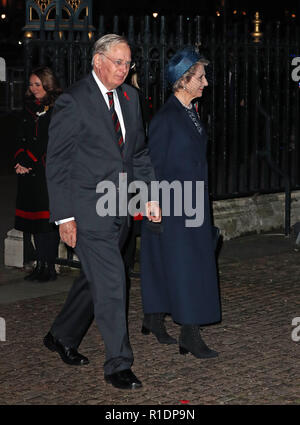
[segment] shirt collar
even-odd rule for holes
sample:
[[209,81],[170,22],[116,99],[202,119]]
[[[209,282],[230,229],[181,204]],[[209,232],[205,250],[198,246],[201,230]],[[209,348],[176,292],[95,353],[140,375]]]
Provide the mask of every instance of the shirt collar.
[[116,89],[108,90],[101,81],[96,74],[94,70],[92,70],[92,74],[103,96],[106,98],[107,92],[113,92],[115,96],[116,92]]

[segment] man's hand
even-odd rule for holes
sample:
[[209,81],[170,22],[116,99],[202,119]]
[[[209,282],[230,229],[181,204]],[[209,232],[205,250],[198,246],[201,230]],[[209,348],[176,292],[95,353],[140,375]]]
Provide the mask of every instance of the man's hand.
[[161,208],[159,207],[159,203],[156,201],[151,201],[146,203],[146,215],[149,221],[157,222],[157,223],[161,222],[162,217],[161,216]]
[[64,242],[69,246],[73,248],[76,246],[77,230],[77,228],[75,220],[71,220],[71,221],[66,222],[59,225],[59,231],[61,239]]

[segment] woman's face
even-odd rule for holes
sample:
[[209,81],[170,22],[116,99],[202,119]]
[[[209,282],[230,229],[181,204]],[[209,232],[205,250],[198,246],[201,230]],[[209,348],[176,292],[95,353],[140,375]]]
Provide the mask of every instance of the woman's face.
[[43,87],[41,80],[34,74],[33,73],[30,77],[29,84],[29,88],[31,92],[35,97],[36,99],[41,100],[46,94],[46,92]]
[[188,83],[186,83],[186,90],[190,93],[193,98],[197,98],[202,96],[204,88],[209,85],[208,84],[207,79],[206,80],[204,65],[201,64],[200,63],[196,69],[195,74],[193,75]]

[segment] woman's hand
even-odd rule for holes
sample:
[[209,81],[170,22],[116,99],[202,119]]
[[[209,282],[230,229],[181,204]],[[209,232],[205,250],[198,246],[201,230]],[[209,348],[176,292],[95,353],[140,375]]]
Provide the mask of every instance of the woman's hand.
[[150,222],[151,221],[152,221],[156,223],[160,223],[162,219],[161,214],[161,210],[157,201],[150,201],[146,203],[146,216]]
[[17,174],[24,174],[28,173],[33,169],[31,168],[27,168],[22,166],[18,163],[19,164],[16,164],[14,168],[15,168]]

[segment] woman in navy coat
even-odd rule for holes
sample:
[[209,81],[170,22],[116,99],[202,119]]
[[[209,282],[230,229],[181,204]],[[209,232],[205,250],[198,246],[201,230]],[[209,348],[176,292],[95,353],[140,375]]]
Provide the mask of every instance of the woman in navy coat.
[[[161,343],[171,344],[178,342],[166,332],[164,317],[166,313],[171,315],[174,321],[182,325],[179,338],[179,348],[181,354],[191,353],[198,358],[216,357],[219,353],[208,348],[202,339],[200,333],[200,326],[220,321],[220,305],[215,256],[213,243],[208,190],[206,149],[207,137],[192,100],[201,97],[204,88],[208,85],[205,74],[205,67],[209,62],[191,48],[186,48],[174,54],[167,66],[167,78],[173,87],[173,93],[151,121],[149,131],[149,146],[151,159],[159,182],[165,181],[169,183],[176,181],[180,182],[182,189],[182,196],[171,196],[170,211],[166,216],[165,199],[161,199],[163,219],[161,224],[143,223],[141,247],[141,275],[143,308],[145,313],[142,330],[144,334],[153,333]],[[186,208],[185,198],[194,207],[198,196],[198,216],[191,217]],[[189,193],[184,186],[187,181],[192,182],[192,189]],[[184,211],[180,217],[174,208],[179,207]],[[203,215],[203,224],[199,217]]]

